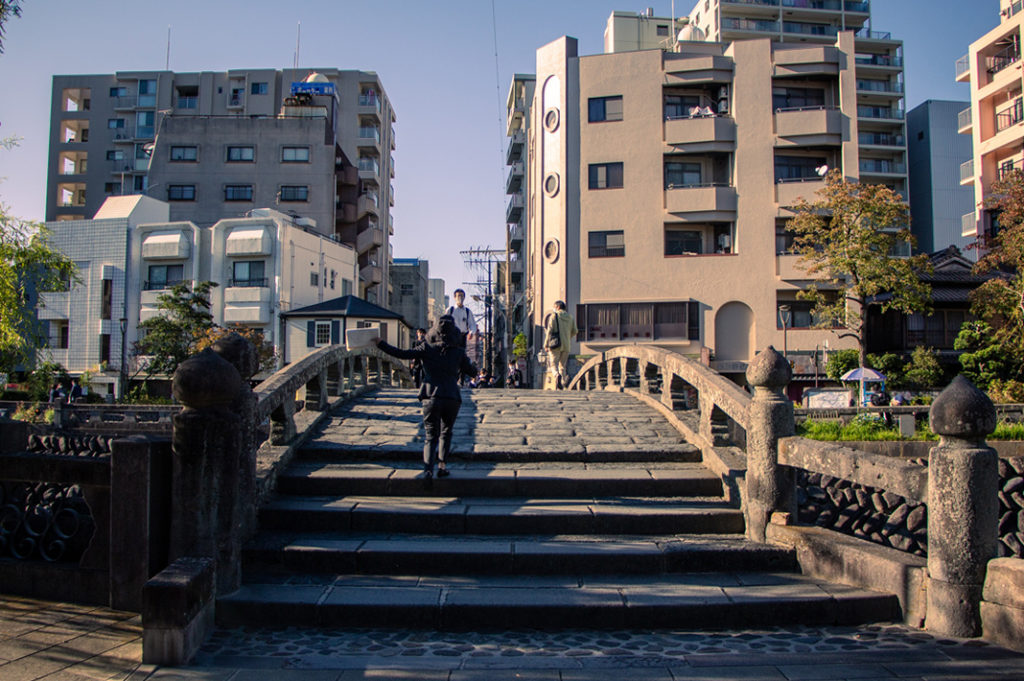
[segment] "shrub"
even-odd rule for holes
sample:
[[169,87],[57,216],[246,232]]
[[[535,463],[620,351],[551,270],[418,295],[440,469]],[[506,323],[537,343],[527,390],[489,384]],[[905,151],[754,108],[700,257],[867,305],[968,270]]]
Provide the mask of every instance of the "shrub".
[[906,367],[904,374],[906,384],[910,387],[920,389],[925,389],[937,387],[943,382],[944,371],[939,362],[937,353],[934,349],[917,346],[912,353],[910,362]]
[[991,400],[996,403],[1019,403],[1024,402],[1024,383],[1010,379],[997,379],[992,380],[989,385],[988,394]]
[[858,367],[859,359],[859,351],[855,349],[844,349],[835,351],[830,353],[825,365],[826,374],[830,379],[839,381],[844,374],[849,371]]

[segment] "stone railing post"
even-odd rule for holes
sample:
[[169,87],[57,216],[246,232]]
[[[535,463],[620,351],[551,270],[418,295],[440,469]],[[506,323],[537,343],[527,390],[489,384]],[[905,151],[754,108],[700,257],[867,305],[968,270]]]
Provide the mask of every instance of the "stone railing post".
[[766,542],[766,528],[773,512],[780,511],[795,515],[796,510],[793,471],[778,465],[778,439],[795,434],[794,407],[784,391],[793,376],[789,362],[770,345],[749,363],[746,373],[747,382],[755,389],[748,413],[746,491],[743,501],[747,538],[759,542]]
[[706,389],[701,389],[697,396],[698,408],[698,434],[707,442],[713,446],[714,444],[714,436],[712,419],[714,412],[715,404],[713,395]]
[[211,347],[222,358],[235,367],[241,377],[241,386],[237,398],[231,406],[232,411],[240,418],[239,498],[243,515],[243,537],[248,539],[256,530],[256,508],[255,504],[257,492],[256,471],[256,454],[258,447],[256,413],[258,398],[250,386],[250,378],[259,371],[259,357],[255,346],[238,333],[231,333],[217,340]]
[[926,628],[942,635],[964,637],[981,636],[980,604],[988,560],[997,556],[998,536],[998,458],[996,452],[985,444],[985,439],[996,427],[996,411],[990,399],[961,375],[956,377],[932,404],[929,420],[932,431],[941,436],[939,444],[930,450],[927,508],[928,516],[928,575]]
[[173,482],[172,491],[171,560],[186,557],[206,557],[216,560],[218,593],[230,593],[240,586],[240,561],[242,541],[242,519],[239,496],[241,445],[243,440],[241,419],[233,410],[242,388],[242,380],[237,369],[210,348],[180,364],[173,377],[172,388],[175,398],[186,407],[173,418],[172,455]]
[[673,374],[671,370],[665,367],[661,367],[661,379],[662,383],[661,388],[661,402],[671,410],[674,406],[672,394],[672,380]]
[[271,412],[271,444],[276,445],[285,445],[297,436],[297,430],[294,419],[296,407],[294,398],[289,394],[284,397],[282,403]]
[[354,362],[352,356],[346,356],[344,360],[344,368],[343,373],[345,389],[345,393],[352,393],[355,389]]
[[638,363],[639,381],[639,390],[641,394],[648,395],[651,393],[650,382],[648,374],[650,363],[644,360],[640,360]]

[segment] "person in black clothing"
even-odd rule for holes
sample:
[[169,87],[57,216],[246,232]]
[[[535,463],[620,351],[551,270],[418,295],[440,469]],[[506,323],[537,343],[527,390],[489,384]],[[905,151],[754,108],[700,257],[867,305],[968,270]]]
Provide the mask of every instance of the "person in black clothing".
[[437,477],[446,477],[449,473],[445,466],[446,456],[450,453],[454,424],[462,402],[461,391],[457,382],[461,375],[474,376],[477,369],[468,358],[461,344],[461,334],[450,316],[444,314],[427,334],[425,344],[406,350],[394,347],[382,340],[377,340],[377,346],[381,351],[401,359],[417,359],[421,361],[424,375],[419,394],[422,405],[425,436],[424,453],[424,483],[430,485],[437,464]]
[[[415,388],[419,388],[423,380],[423,370],[422,361],[418,359],[414,359],[411,363],[410,368],[413,375]],[[420,327],[415,330],[416,336],[415,340],[412,345],[413,349],[420,349],[426,344],[426,329]]]

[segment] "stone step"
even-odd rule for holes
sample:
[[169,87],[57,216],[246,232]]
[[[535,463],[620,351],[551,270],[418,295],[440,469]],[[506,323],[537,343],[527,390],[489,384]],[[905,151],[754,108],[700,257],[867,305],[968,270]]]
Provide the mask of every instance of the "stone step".
[[891,620],[899,616],[896,596],[851,587],[826,583],[795,574],[710,573],[663,576],[435,576],[327,576],[315,583],[248,583],[233,594],[218,599],[216,617],[220,626],[266,625],[269,613],[275,626],[339,626],[456,629],[525,627],[543,629],[564,628],[735,628],[791,625],[847,625]]
[[[701,453],[695,445],[683,442],[673,442],[630,444],[614,444],[596,439],[590,442],[578,438],[552,439],[552,443],[543,445],[510,443],[497,444],[486,438],[457,438],[448,461],[525,463],[544,462],[701,462]],[[298,453],[300,459],[307,461],[331,462],[368,461],[384,462],[389,461],[421,462],[423,450],[422,441],[375,444],[371,446],[357,442],[351,443],[320,439],[306,444]]]
[[[721,479],[700,464],[674,464],[670,466],[588,467],[584,464],[547,465],[530,468],[511,467],[505,464],[451,464],[449,477],[435,479],[429,495],[454,497],[469,496],[551,498],[591,498],[604,496],[707,497],[722,495]],[[303,462],[292,466],[278,478],[277,489],[281,494],[330,496],[359,495],[402,496],[425,495],[421,466],[391,463],[337,464]]]
[[342,497],[304,497],[282,496],[261,507],[259,518],[261,528],[268,530],[287,530],[302,528],[307,531],[399,532],[441,534],[673,534],[743,533],[744,520],[740,510],[729,507],[719,499],[658,500],[629,498],[565,499],[346,496]]
[[371,574],[416,574],[427,575],[450,574],[608,574],[617,573],[650,574],[723,571],[744,572],[765,571],[796,571],[795,551],[751,542],[735,535],[649,536],[464,536],[357,534],[341,537],[336,534],[306,534],[283,532],[261,534],[245,548],[244,562],[247,578],[267,572],[298,574],[320,573]]

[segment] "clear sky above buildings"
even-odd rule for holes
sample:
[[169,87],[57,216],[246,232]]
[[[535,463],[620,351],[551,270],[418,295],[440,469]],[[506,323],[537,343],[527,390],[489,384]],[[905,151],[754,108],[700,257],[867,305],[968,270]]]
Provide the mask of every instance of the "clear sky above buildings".
[[[672,14],[669,0],[415,0],[195,0],[120,2],[109,0],[23,0],[24,16],[8,23],[5,53],[0,58],[0,137],[15,135],[23,138],[19,149],[0,152],[0,198],[18,217],[43,219],[52,75],[164,69],[167,58],[167,32],[171,26],[169,67],[175,71],[290,67],[295,59],[297,24],[302,22],[298,65],[377,71],[397,112],[394,256],[428,258],[431,276],[445,278],[448,293],[474,275],[463,270],[459,250],[483,246],[504,247],[505,208],[504,105],[512,73],[533,73],[536,48],[565,34],[578,38],[581,55],[602,52],[604,23],[612,10],[640,12],[651,6],[659,17]],[[954,83],[954,61],[967,52],[968,44],[998,24],[999,0],[872,0],[872,27],[904,40],[908,110],[927,99],[969,99],[968,85]],[[694,0],[676,0],[676,15],[688,14]]]

